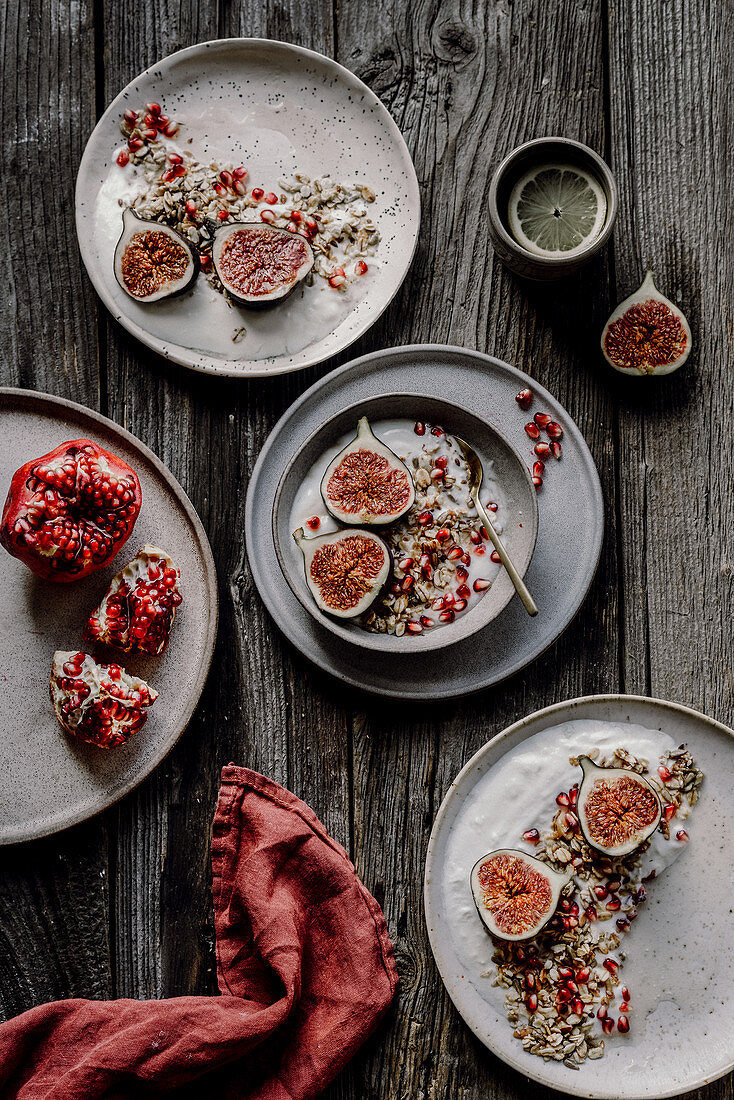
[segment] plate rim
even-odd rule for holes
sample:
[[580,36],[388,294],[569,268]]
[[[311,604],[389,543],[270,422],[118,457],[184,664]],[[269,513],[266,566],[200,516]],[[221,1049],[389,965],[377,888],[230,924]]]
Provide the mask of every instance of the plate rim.
[[322,659],[315,659],[305,653],[280,623],[269,596],[267,586],[263,584],[259,562],[250,554],[251,536],[254,525],[253,487],[259,480],[276,438],[293,414],[298,412],[322,389],[339,383],[340,378],[348,372],[367,366],[377,358],[424,355],[458,355],[486,361],[516,377],[521,385],[530,383],[535,394],[559,406],[578,432],[598,511],[599,527],[594,553],[593,567],[590,571],[587,584],[578,605],[562,628],[528,659],[519,659],[499,676],[477,686],[460,689],[463,695],[472,695],[501,683],[530,665],[556,644],[575,620],[584,604],[598,571],[605,534],[604,498],[599,473],[589,447],[578,425],[559,400],[540,383],[514,365],[491,354],[458,345],[435,343],[413,343],[402,345],[393,345],[364,354],[327,373],[315,382],[286,408],[271,430],[261,449],[249,479],[245,511],[245,530],[247,559],[261,599],[274,623],[290,644],[311,663],[341,683],[380,698],[401,698],[422,702],[456,698],[460,690],[407,691],[402,687],[390,689],[377,685],[368,685],[342,670],[336,671]]
[[[370,330],[392,302],[404,283],[410,270],[417,248],[421,222],[421,202],[420,187],[413,159],[404,136],[388,109],[376,93],[358,76],[339,62],[318,51],[276,39],[237,36],[232,38],[216,38],[196,43],[169,54],[137,73],[108,104],[86,141],[77,171],[74,194],[75,226],[78,245],[86,273],[103,305],[114,320],[142,344],[169,361],[204,374],[243,379],[274,377],[307,369],[342,353]],[[195,56],[212,48],[235,48],[239,46],[270,48],[274,47],[326,65],[342,80],[346,77],[355,82],[378,110],[387,129],[404,155],[409,171],[410,202],[415,204],[415,221],[412,244],[404,271],[392,293],[379,310],[368,314],[363,325],[358,328],[342,346],[325,354],[316,353],[296,365],[285,364],[269,368],[243,370],[227,364],[234,362],[223,360],[219,366],[207,356],[198,356],[209,362],[193,362],[190,354],[172,353],[162,341],[149,335],[145,329],[121,313],[106,287],[93,273],[95,261],[92,250],[93,235],[85,233],[82,226],[82,176],[88,174],[92,143],[110,116],[126,99],[136,82],[147,76],[155,77],[155,71],[180,60],[185,55]],[[259,360],[244,360],[241,362],[258,364]]]
[[[734,729],[687,705],[651,696],[629,695],[622,693],[605,693],[596,695],[581,696],[551,704],[524,716],[498,732],[476,751],[453,778],[442,800],[433,823],[425,857],[423,893],[424,924],[435,966],[439,977],[458,1015],[487,1050],[520,1074],[558,1092],[595,1100],[619,1100],[619,1091],[593,1090],[576,1085],[572,1074],[569,1080],[560,1084],[543,1075],[545,1063],[540,1064],[536,1073],[528,1064],[489,1045],[479,1025],[465,1016],[444,976],[443,968],[447,960],[440,946],[435,928],[438,923],[430,891],[432,866],[438,844],[438,835],[460,782],[482,762],[482,758],[500,742],[544,719],[565,714],[570,718],[576,711],[611,703],[623,708],[630,703],[665,712],[671,711],[707,725],[734,742]],[[687,1093],[721,1078],[734,1069],[734,1052],[728,1064],[711,1075],[703,1075],[684,1085],[683,1092]],[[657,1100],[682,1095],[681,1086],[661,1090],[625,1093],[625,1100]]]
[[125,780],[103,804],[92,810],[83,810],[64,816],[62,824],[55,823],[8,837],[0,831],[0,848],[25,843],[64,831],[109,809],[141,784],[164,760],[178,742],[188,726],[199,703],[211,668],[218,633],[219,603],[216,566],[208,537],[199,516],[184,489],[168,468],[149,447],[125,428],[97,411],[70,399],[39,391],[16,387],[0,387],[0,397],[18,400],[31,407],[40,403],[80,414],[119,436],[133,449],[139,452],[156,469],[182,508],[195,534],[202,552],[204,579],[208,597],[209,621],[204,659],[200,662],[191,693],[191,702],[184,712],[180,726],[166,743],[159,755],[155,756],[131,779]]

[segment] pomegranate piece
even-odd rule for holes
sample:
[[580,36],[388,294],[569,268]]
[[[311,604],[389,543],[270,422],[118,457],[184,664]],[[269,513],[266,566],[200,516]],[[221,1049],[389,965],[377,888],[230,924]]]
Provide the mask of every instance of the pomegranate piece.
[[80,739],[104,748],[113,748],[123,744],[144,725],[147,719],[146,709],[156,700],[158,693],[142,680],[127,673],[117,664],[105,665],[97,664],[91,656],[82,652],[67,652],[57,651],[53,658],[50,683],[51,698],[58,720],[64,730]]
[[179,588],[180,571],[165,551],[146,544],[131,561],[113,579],[100,605],[92,614],[87,624],[86,636],[127,652],[135,650],[154,655],[162,654],[168,643],[176,611],[182,600]]
[[64,443],[49,453],[25,464],[13,475],[0,526],[0,543],[40,577],[60,582],[76,581],[105,566],[117,553],[131,535],[141,507],[141,487],[135,471],[121,459],[86,438]]

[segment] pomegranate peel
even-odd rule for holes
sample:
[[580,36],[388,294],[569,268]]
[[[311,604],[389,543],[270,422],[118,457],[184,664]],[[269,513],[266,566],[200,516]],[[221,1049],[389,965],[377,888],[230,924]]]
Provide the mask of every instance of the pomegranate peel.
[[129,563],[113,578],[101,603],[88,619],[86,637],[128,652],[135,650],[154,655],[160,655],[167,646],[177,608],[182,600],[179,587],[181,572],[165,551],[147,543]]
[[0,525],[0,543],[40,577],[61,582],[77,580],[105,566],[130,537],[141,507],[141,486],[135,471],[121,459],[86,438],[65,442],[47,454],[28,462],[17,470],[12,478]]
[[156,700],[158,693],[142,680],[127,673],[120,665],[98,665],[90,655],[74,651],[57,651],[53,658],[50,683],[51,698],[57,718],[63,729],[74,736],[103,748],[113,748],[123,744],[144,725],[147,719],[146,709]]
[[692,341],[691,330],[683,313],[675,304],[659,292],[655,286],[652,272],[648,271],[639,289],[619,304],[608,319],[601,338],[601,346],[606,361],[620,373],[643,376],[670,374],[683,365],[690,355]]

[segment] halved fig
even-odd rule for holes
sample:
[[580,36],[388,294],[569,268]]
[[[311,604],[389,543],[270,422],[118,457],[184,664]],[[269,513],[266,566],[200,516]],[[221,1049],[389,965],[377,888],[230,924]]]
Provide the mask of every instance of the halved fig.
[[123,212],[123,230],[115,250],[114,267],[116,279],[129,296],[141,303],[150,303],[184,293],[193,283],[199,271],[198,253],[183,236],[165,224],[141,218],[129,208]]
[[378,597],[389,575],[391,564],[390,552],[383,540],[370,532],[357,529],[347,529],[307,539],[302,527],[294,533],[294,540],[303,554],[307,584],[319,608],[333,616],[347,619],[355,618],[364,613]]
[[285,300],[310,272],[314,263],[314,255],[310,243],[301,235],[264,223],[232,222],[222,226],[215,232],[212,250],[212,260],[217,274],[228,294],[237,302],[245,306],[257,308],[271,306]]
[[591,847],[609,856],[620,857],[634,852],[656,831],[661,818],[661,805],[657,794],[649,782],[636,772],[626,769],[598,767],[587,756],[578,759],[583,775],[577,802],[577,813],[584,838]]
[[396,521],[410,509],[415,499],[415,490],[411,474],[399,457],[375,436],[366,417],[359,419],[357,435],[329,464],[321,482],[321,493],[328,511],[340,522],[361,525],[383,525]]
[[486,854],[477,861],[471,872],[471,888],[478,913],[489,932],[497,938],[508,941],[528,940],[539,934],[554,914],[562,891],[572,878],[572,872],[561,874],[536,858],[518,850],[500,849]]
[[59,723],[69,733],[83,740],[104,748],[113,748],[123,744],[144,725],[147,719],[146,709],[157,699],[158,693],[142,680],[129,674],[118,664],[105,665],[97,664],[91,656],[83,652],[57,651],[53,658],[50,683],[51,698]]
[[87,623],[86,636],[127,652],[134,650],[154,655],[160,655],[167,647],[177,607],[183,602],[179,589],[180,570],[163,549],[146,544],[128,564],[113,578],[101,603],[92,614]]
[[682,311],[672,302],[658,291],[655,286],[652,272],[648,271],[639,289],[618,305],[609,318],[602,334],[601,344],[604,357],[611,366],[622,373],[641,376],[663,375],[673,372],[685,363],[690,353],[692,340],[690,327]]

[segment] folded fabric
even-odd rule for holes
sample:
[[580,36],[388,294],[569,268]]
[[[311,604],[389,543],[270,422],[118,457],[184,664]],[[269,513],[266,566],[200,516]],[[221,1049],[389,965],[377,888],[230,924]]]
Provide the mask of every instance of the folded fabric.
[[116,1100],[165,1093],[196,1080],[192,1095],[271,1100],[306,1100],[322,1091],[375,1028],[395,995],[398,974],[382,911],[358,878],[343,848],[330,838],[310,808],[285,789],[257,773],[230,765],[224,768],[211,839],[219,996],[188,996],[158,1001],[61,1001],[39,1006],[0,1026],[0,1097],[24,1100]]

